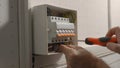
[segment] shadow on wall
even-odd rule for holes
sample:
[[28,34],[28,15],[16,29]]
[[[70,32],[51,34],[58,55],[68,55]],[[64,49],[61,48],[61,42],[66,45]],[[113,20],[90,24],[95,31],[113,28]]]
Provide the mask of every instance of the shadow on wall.
[[17,9],[17,0],[1,0],[0,11],[0,68],[19,68],[19,58],[18,53],[19,55],[18,50],[18,24]]

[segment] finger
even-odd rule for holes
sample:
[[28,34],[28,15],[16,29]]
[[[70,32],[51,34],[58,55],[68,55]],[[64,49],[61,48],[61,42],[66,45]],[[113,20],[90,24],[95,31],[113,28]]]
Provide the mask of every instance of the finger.
[[66,45],[60,45],[60,51],[61,51],[66,54],[68,54],[71,50],[71,48]]
[[81,50],[85,49],[79,46],[75,46],[75,47],[76,50],[80,50],[83,49]]
[[74,45],[69,45],[68,47],[75,49],[84,49],[82,47]]
[[115,27],[111,29],[107,32],[106,36],[109,37],[113,37],[111,36],[115,35],[116,29],[120,28],[119,27]]
[[115,34],[117,38],[117,41],[120,45],[120,28],[119,26],[116,30]]
[[73,48],[68,47],[70,46],[65,45],[61,45],[60,47],[61,51],[65,54],[67,65],[68,67],[70,65],[70,61],[71,57],[74,53],[74,52]]
[[68,45],[68,47],[73,48],[75,48],[75,45]]
[[107,48],[111,50],[120,54],[120,44],[114,43],[107,43]]

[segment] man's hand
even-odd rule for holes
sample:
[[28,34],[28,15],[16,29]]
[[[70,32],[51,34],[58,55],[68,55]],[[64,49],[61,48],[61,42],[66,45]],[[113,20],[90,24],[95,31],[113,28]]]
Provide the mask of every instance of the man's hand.
[[61,45],[60,48],[61,51],[65,54],[67,63],[67,68],[109,68],[109,66],[108,66],[100,59],[96,57],[89,52],[83,48],[79,46],[69,45],[70,46],[65,45]]
[[120,54],[120,27],[115,27],[111,29],[107,32],[106,37],[112,37],[114,34],[116,36],[117,40],[118,43],[109,43],[107,44],[107,48],[111,50]]

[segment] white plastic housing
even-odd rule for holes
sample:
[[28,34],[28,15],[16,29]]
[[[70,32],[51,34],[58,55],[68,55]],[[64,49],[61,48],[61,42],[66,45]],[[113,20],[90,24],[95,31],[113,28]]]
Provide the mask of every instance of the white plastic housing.
[[[66,38],[68,40],[70,37],[66,36],[61,37],[57,37],[57,34],[61,32],[60,31],[63,33],[68,33],[66,32],[71,33],[69,32],[73,33],[71,32],[75,33],[75,36],[73,37],[71,37],[72,38],[71,42],[72,41],[74,45],[77,45],[77,23],[75,19],[73,24],[69,19],[71,18],[67,17],[61,17],[58,15],[59,16],[52,14],[50,15],[52,16],[49,16],[50,12],[48,12],[48,8],[53,11],[54,11],[58,14],[60,13],[65,14],[69,12],[75,16],[76,16],[76,11],[74,10],[66,9],[53,6],[49,5],[39,5],[41,6],[37,6],[33,8],[33,32],[34,46],[33,44],[34,50],[34,54],[43,55],[57,54],[54,52],[49,52],[48,49],[48,44],[51,44],[61,42],[65,42]],[[54,46],[56,46],[55,44]]]

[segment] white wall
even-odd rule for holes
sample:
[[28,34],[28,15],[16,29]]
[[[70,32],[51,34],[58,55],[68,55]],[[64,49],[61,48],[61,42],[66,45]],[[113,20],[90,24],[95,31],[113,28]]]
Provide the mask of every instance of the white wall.
[[111,6],[111,25],[112,27],[119,26],[120,26],[120,0],[111,0],[111,4],[110,2]]

